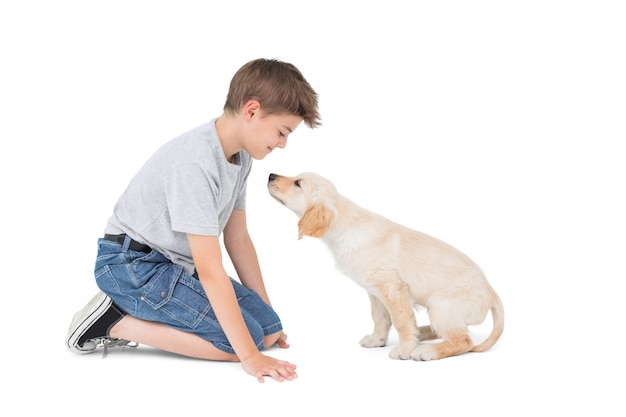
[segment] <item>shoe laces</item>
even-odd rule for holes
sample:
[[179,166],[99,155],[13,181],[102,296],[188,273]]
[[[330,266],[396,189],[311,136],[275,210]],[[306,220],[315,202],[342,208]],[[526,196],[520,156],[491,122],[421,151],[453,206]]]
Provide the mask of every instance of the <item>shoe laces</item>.
[[93,339],[92,340],[96,345],[103,344],[103,354],[102,359],[106,358],[108,354],[108,348],[123,347],[121,348],[127,347],[136,348],[138,345],[138,343],[130,341],[123,339],[113,339],[106,337],[103,338]]

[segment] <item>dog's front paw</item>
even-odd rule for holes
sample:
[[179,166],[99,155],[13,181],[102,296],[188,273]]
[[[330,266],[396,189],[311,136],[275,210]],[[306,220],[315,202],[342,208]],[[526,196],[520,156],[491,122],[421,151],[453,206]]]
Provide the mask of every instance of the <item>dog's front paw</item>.
[[411,343],[412,344],[406,344],[397,346],[392,349],[389,355],[391,359],[397,359],[406,360],[412,358],[411,354],[415,348],[415,344]]
[[410,355],[412,359],[422,361],[426,361],[439,359],[437,351],[432,344],[426,344],[419,346],[412,351]]
[[369,335],[362,338],[359,342],[361,346],[368,348],[383,347],[386,345],[386,337],[378,337],[374,335]]

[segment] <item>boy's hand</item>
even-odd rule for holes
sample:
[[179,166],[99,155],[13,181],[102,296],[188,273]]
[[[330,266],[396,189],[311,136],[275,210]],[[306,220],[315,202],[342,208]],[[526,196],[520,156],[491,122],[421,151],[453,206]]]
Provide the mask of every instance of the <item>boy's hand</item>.
[[259,352],[258,354],[244,361],[240,361],[245,371],[251,375],[256,377],[259,382],[264,382],[264,376],[269,376],[279,382],[282,382],[286,380],[291,381],[297,377],[297,373],[295,371],[296,365],[270,357],[264,355]]

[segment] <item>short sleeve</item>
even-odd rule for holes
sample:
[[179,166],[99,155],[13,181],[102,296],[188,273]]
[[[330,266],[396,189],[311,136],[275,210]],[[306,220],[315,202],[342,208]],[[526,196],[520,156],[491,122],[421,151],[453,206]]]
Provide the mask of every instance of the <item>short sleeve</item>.
[[172,229],[177,232],[215,236],[219,235],[219,189],[216,179],[211,177],[199,166],[195,164],[184,164],[174,169],[163,178],[167,209],[170,214]]

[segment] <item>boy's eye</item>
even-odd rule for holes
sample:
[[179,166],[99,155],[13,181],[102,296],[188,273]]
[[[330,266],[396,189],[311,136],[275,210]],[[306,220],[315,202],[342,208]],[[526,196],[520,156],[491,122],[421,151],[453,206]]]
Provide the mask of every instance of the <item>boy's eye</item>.
[[295,186],[300,188],[300,180],[295,180],[294,183]]
[[285,136],[283,132],[281,131],[279,131],[279,135],[280,137],[284,137]]

